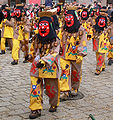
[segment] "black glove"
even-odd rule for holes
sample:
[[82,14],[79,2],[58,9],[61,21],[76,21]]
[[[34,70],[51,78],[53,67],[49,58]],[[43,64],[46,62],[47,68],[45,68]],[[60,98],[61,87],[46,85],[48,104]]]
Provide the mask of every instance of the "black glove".
[[91,35],[87,35],[87,38],[91,38]]
[[37,63],[36,67],[39,68],[43,68],[44,64],[43,65],[40,61],[39,63]]
[[23,26],[21,26],[21,31],[23,28]]
[[29,60],[29,56],[28,54],[25,58],[26,61]]

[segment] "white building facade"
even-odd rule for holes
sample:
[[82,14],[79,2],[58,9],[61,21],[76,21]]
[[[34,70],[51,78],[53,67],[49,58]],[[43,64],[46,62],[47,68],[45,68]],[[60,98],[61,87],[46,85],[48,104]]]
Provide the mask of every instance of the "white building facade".
[[[78,2],[76,3],[85,4],[83,5],[91,4],[95,1],[101,1],[102,3],[102,5],[106,5],[108,3],[113,3],[113,0],[75,0]],[[0,0],[0,4],[13,4],[13,5],[18,2],[22,3],[22,1],[28,4],[29,2],[29,0]],[[65,0],[65,2],[69,3],[74,2],[74,0]],[[45,0],[41,0],[41,4],[44,4],[45,2]],[[58,0],[53,0],[53,2],[57,3],[60,1]]]

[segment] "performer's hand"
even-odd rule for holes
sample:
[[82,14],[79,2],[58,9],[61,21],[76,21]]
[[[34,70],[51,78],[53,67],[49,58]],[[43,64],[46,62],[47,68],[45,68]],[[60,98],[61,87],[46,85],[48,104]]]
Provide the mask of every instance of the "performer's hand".
[[39,63],[37,63],[36,67],[39,68],[43,68],[44,64],[42,62],[41,64],[41,60]]
[[23,30],[23,26],[21,26],[21,30]]
[[91,38],[91,35],[87,35],[87,38]]
[[32,55],[27,55],[25,58],[26,61],[32,59]]

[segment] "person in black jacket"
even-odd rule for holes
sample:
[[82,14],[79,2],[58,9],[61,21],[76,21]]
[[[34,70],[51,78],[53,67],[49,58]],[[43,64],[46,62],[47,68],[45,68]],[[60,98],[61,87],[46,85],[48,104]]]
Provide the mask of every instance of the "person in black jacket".
[[52,7],[52,0],[45,0],[45,6],[49,6]]

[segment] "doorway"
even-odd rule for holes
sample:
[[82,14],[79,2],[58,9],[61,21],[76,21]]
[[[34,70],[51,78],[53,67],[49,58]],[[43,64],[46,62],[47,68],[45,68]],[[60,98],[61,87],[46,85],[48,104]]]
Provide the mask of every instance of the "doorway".
[[112,3],[113,5],[113,0],[107,0],[107,4]]

